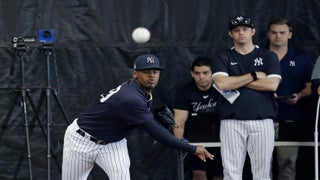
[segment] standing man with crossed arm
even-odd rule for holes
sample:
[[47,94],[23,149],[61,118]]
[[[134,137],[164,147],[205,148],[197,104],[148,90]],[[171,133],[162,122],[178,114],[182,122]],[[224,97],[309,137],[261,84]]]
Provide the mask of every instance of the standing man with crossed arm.
[[150,54],[147,54],[137,57],[134,63],[133,78],[123,83],[116,88],[100,96],[88,109],[69,125],[65,133],[64,142],[62,170],[62,180],[86,180],[95,163],[98,165],[106,172],[110,180],[130,180],[130,160],[128,151],[126,138],[134,129],[139,127],[144,129],[153,137],[157,140],[171,147],[183,150],[194,154],[204,161],[208,158],[213,159],[213,155],[207,152],[206,148],[199,146],[197,147],[183,142],[175,137],[165,129],[160,126],[154,119],[150,109],[152,101],[152,96],[151,91],[157,84],[159,80],[161,67],[157,57]]
[[234,102],[229,102],[225,97],[221,97],[218,101],[219,106],[218,111],[221,121],[220,128],[221,150],[222,161],[224,170],[224,180],[242,180],[243,168],[247,151],[251,161],[251,168],[253,176],[253,180],[271,180],[271,162],[274,145],[274,129],[273,120],[276,116],[277,106],[274,96],[274,92],[277,88],[281,79],[279,60],[275,54],[267,50],[254,45],[252,38],[256,31],[250,18],[239,15],[229,20],[229,35],[233,40],[234,46],[228,49],[215,58],[212,65],[213,73],[213,80],[218,89],[225,92],[229,90],[236,90],[241,93]]

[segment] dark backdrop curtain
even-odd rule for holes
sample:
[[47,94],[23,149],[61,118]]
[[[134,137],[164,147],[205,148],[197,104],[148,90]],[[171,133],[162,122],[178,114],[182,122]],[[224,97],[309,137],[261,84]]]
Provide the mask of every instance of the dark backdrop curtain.
[[[162,73],[159,85],[154,92],[155,101],[154,106],[165,104],[172,106],[175,90],[179,86],[190,79],[189,68],[193,59],[197,56],[211,56],[232,44],[227,34],[228,18],[240,14],[252,17],[257,30],[255,37],[255,44],[264,44],[266,40],[266,30],[268,21],[273,17],[283,17],[289,19],[294,25],[294,37],[292,41],[295,45],[304,50],[315,60],[320,51],[320,33],[319,29],[320,19],[320,0],[271,0],[267,1],[245,0],[197,0],[95,0],[91,1],[79,0],[0,0],[0,121],[1,125],[0,134],[0,179],[29,179],[28,164],[25,140],[25,126],[20,106],[22,83],[27,90],[27,116],[30,123],[30,141],[34,179],[47,179],[47,148],[46,143],[47,119],[45,90],[47,86],[47,66],[48,58],[40,43],[25,43],[26,47],[21,54],[13,47],[12,38],[17,37],[38,37],[38,29],[55,29],[55,40],[52,48],[54,55],[49,58],[50,75],[52,80],[52,113],[53,124],[52,129],[52,146],[51,175],[52,179],[61,179],[60,167],[62,159],[63,135],[67,125],[67,121],[71,122],[91,102],[101,93],[107,91],[131,77],[131,68],[135,57],[143,53],[152,53],[159,57],[165,69]],[[128,138],[132,164],[131,169],[133,179],[177,179],[176,151],[153,141],[146,133],[138,129]],[[137,44],[132,41],[131,36],[132,29],[139,26],[143,26],[149,29],[152,35],[151,40],[145,44]],[[107,177],[98,167],[91,174],[89,179],[99,179]],[[313,116],[309,116],[311,125],[313,121]],[[35,113],[32,104],[37,108]],[[58,106],[58,102],[62,103],[62,107]],[[20,68],[23,62],[24,68]],[[57,101],[54,96],[58,97]]]

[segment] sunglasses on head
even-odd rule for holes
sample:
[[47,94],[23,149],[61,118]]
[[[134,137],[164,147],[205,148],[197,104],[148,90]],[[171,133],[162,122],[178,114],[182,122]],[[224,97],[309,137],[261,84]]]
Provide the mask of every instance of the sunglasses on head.
[[239,16],[235,18],[230,20],[230,23],[234,26],[241,24],[251,26],[251,20],[250,18],[246,18],[242,16]]

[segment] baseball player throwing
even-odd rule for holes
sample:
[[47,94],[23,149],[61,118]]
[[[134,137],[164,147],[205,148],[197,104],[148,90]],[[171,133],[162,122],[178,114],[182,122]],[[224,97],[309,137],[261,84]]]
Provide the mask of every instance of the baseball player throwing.
[[130,164],[130,160],[128,152],[126,136],[136,127],[141,127],[147,131],[153,138],[173,148],[181,149],[194,154],[202,160],[206,162],[206,158],[213,159],[213,155],[208,152],[205,148],[200,146],[196,147],[179,140],[173,136],[170,132],[158,125],[154,119],[150,109],[152,98],[151,90],[157,85],[160,75],[161,66],[158,58],[150,54],[145,54],[136,58],[134,65],[133,78],[123,83],[116,88],[111,90],[107,93],[101,95],[96,102],[91,105],[88,110],[77,118],[67,129],[65,133],[64,142],[62,170],[62,180],[83,180],[87,178],[91,170],[95,164],[99,165],[106,173],[110,180],[130,180],[130,174],[129,170]]

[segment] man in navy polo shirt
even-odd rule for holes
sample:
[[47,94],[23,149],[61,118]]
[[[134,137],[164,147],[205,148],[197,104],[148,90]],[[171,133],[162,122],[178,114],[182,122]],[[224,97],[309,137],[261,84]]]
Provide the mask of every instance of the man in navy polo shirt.
[[146,54],[137,57],[134,63],[133,78],[123,83],[116,88],[111,90],[107,93],[101,94],[97,100],[66,129],[64,140],[62,175],[62,180],[86,180],[91,170],[95,164],[99,165],[106,173],[110,180],[130,180],[130,160],[128,151],[126,138],[135,128],[140,127],[144,129],[153,137],[157,140],[171,147],[183,150],[194,154],[204,161],[208,158],[213,159],[213,155],[208,152],[204,147],[199,146],[197,147],[184,142],[173,136],[170,132],[163,128],[154,120],[153,115],[150,110],[152,99],[151,91],[157,85],[160,75],[161,66],[157,57],[150,54]]
[[[300,101],[303,98],[311,95],[311,76],[313,68],[313,64],[311,58],[305,53],[300,50],[289,45],[289,40],[292,36],[293,27],[287,19],[277,18],[271,21],[268,26],[268,31],[267,33],[269,41],[269,50],[276,53],[280,61],[282,77],[282,80],[276,92],[276,97],[279,103],[278,114],[275,123],[275,130],[276,140],[288,141],[289,140],[297,140],[299,135],[298,130],[298,121],[303,121],[303,113]],[[284,146],[282,147],[277,147],[276,149],[278,169],[278,180],[295,180],[296,170],[296,162],[298,154],[298,147],[288,147]]]

